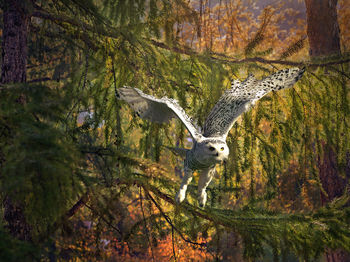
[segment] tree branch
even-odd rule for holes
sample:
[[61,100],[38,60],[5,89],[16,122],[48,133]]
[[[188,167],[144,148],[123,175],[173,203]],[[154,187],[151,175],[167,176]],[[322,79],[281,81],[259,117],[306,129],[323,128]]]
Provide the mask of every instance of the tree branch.
[[[49,20],[61,26],[62,26],[62,23],[67,23],[82,29],[85,33],[87,31],[94,32],[101,35],[114,38],[121,36],[117,33],[108,31],[104,28],[99,26],[98,30],[93,26],[76,19],[71,18],[65,15],[59,15],[51,14],[46,11],[41,10],[37,10],[32,13],[32,16],[35,17],[47,20]],[[113,28],[111,29],[115,30],[117,29]]]
[[90,206],[85,203],[84,206],[85,206],[93,212],[109,226],[120,234],[121,237],[123,235],[120,229],[111,224],[105,217],[104,219],[104,216],[99,214],[99,213]]
[[[198,208],[186,203],[182,203],[181,206],[183,207],[189,212],[198,217],[200,217],[209,221],[212,221],[213,223],[227,227],[232,227],[232,224],[221,217],[217,217],[216,215],[211,214],[211,216],[206,212],[201,210]],[[149,185],[145,186],[142,182],[137,180],[129,181],[118,179],[116,182],[117,186],[122,184],[127,185],[136,185],[140,187],[143,187],[145,191],[149,192],[150,191],[165,201],[175,206],[178,205],[173,198],[162,192],[157,188],[154,186]]]
[[[238,60],[224,54],[215,53],[211,53],[210,58],[217,61],[228,64],[238,64],[251,63],[256,62],[266,64],[275,64],[293,66],[298,66],[319,67],[323,67],[340,64],[348,63],[350,62],[350,58],[347,58],[336,61],[314,63],[309,61],[299,62],[288,61],[282,60],[266,59],[261,57],[246,58]],[[50,20],[59,25],[62,23],[68,23],[74,26],[79,27],[83,29],[83,31],[90,31],[106,37],[116,38],[120,37],[122,33],[115,28],[109,28],[113,30],[111,31],[101,27],[97,29],[92,26],[81,21],[62,15],[54,15],[42,10],[37,10],[31,14],[32,16],[44,19]],[[188,47],[184,46],[169,46],[164,43],[154,40],[150,40],[151,44],[157,47],[167,50],[175,52],[181,54],[192,56],[201,56],[201,54],[195,51]]]
[[55,81],[59,82],[60,80],[67,79],[67,77],[62,78],[58,79],[53,79],[49,77],[42,77],[44,78],[32,79],[26,82],[29,83],[33,83],[44,82],[51,81]]
[[184,241],[189,243],[193,245],[197,245],[202,247],[206,247],[206,243],[200,243],[192,241],[184,236],[180,230],[174,226],[174,225],[171,220],[164,212],[160,206],[151,195],[148,190],[144,187],[142,187],[151,201],[152,201],[157,208],[161,214],[170,225],[171,226],[173,230],[175,230]]
[[[342,64],[350,62],[350,58],[348,58],[336,61],[332,61],[323,63],[312,63],[309,61],[301,62],[297,62],[281,60],[275,60],[267,59],[260,57],[255,57],[238,60],[225,54],[215,53],[212,52],[210,58],[227,64],[239,64],[257,62],[267,64],[276,64],[294,66],[300,66],[317,67],[321,67]],[[181,47],[170,47],[164,43],[153,40],[150,40],[152,44],[163,49],[164,49],[182,54],[189,55],[194,55],[199,56],[200,54],[185,46]]]
[[90,195],[90,191],[87,191],[73,206],[73,207],[69,209],[65,216],[67,219],[72,217],[73,216],[89,201]]

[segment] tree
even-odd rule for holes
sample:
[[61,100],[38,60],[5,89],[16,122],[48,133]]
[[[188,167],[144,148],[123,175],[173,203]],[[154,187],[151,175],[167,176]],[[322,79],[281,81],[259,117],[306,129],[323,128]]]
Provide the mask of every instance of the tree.
[[[340,55],[341,51],[340,46],[340,31],[338,23],[337,4],[338,0],[324,1],[305,0],[307,12],[307,31],[309,42],[309,53],[311,57],[327,56],[336,55]],[[340,173],[336,163],[339,156],[335,153],[331,145],[327,145],[323,144],[324,149],[323,162],[319,164],[319,175],[324,191],[321,195],[322,203],[324,204],[338,197],[342,196],[345,192],[346,185],[348,184],[346,176],[344,179],[339,173]],[[349,261],[350,254],[340,250],[337,251],[331,251],[327,252],[327,261]]]
[[341,51],[340,48],[340,43],[339,28],[337,16],[337,6],[338,0],[305,0],[306,7],[307,13],[307,33],[309,41],[309,47],[310,45],[309,53],[311,57],[325,56],[330,55],[339,55]]
[[[321,256],[327,247],[349,249],[349,209],[343,196],[320,207],[321,184],[317,172],[318,156],[323,156],[322,140],[334,147],[339,155],[346,155],[350,142],[348,128],[349,110],[347,82],[339,81],[349,74],[339,69],[348,58],[322,63],[293,59],[305,56],[301,28],[291,30],[298,33],[284,41],[278,40],[278,20],[284,16],[269,6],[257,17],[240,1],[221,1],[215,6],[209,1],[152,0],[148,1],[85,0],[65,1],[27,1],[30,11],[26,83],[3,83],[0,87],[0,109],[0,146],[5,160],[1,166],[0,184],[2,193],[21,203],[26,221],[30,226],[31,245],[14,239],[4,222],[0,222],[0,261],[19,261],[26,254],[36,259],[127,260],[182,260],[191,255],[195,259],[231,259],[235,254],[242,259],[286,260],[290,256],[310,261]],[[213,104],[228,86],[232,75],[242,80],[251,72],[260,78],[286,66],[304,66],[318,69],[304,76],[294,89],[266,97],[236,123],[228,137],[231,154],[228,162],[218,171],[219,177],[208,188],[209,203],[205,209],[198,209],[194,187],[189,185],[187,202],[177,206],[174,197],[179,185],[179,167],[181,160],[170,154],[165,147],[180,144],[189,146],[187,134],[181,124],[160,125],[139,120],[115,97],[115,91],[124,85],[135,86],[154,96],[168,96],[178,99],[183,108],[202,123]],[[298,199],[284,205],[277,196],[289,192],[286,201],[293,201],[293,192]],[[346,164],[339,158],[331,163],[340,170]],[[202,18],[198,17],[198,3],[202,3]],[[324,74],[324,68],[330,70],[331,74]],[[198,37],[203,37],[199,46]]]
[[[27,52],[27,44],[28,24],[30,17],[28,13],[27,6],[25,1],[11,0],[3,2],[3,17],[2,52],[1,81],[2,84],[7,84],[26,83]],[[4,217],[8,224],[9,230],[14,237],[23,240],[30,240],[31,238],[30,227],[26,221],[23,211],[23,203],[17,202],[7,195],[4,200]],[[18,103],[24,103],[23,97],[18,99]],[[6,162],[6,158],[1,160]],[[2,99],[6,99],[6,97],[2,97]]]

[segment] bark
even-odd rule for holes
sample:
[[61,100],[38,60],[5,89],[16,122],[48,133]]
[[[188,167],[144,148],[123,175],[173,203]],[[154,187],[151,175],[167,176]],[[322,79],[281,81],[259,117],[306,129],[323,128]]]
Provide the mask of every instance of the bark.
[[[22,83],[26,81],[27,48],[27,39],[29,16],[27,12],[26,13],[25,1],[21,0],[7,0],[3,2],[3,25],[2,48],[1,84],[16,83]],[[3,202],[4,210],[4,218],[7,223],[7,227],[9,231],[15,238],[28,241],[31,240],[31,229],[26,221],[23,210],[23,206],[19,203],[15,201],[8,196],[6,196]],[[6,161],[6,157],[1,157],[2,161]],[[23,104],[21,97],[18,102]]]
[[338,0],[305,0],[306,7],[307,21],[307,33],[310,47],[309,52],[310,56],[313,57],[333,55],[337,55],[340,54],[340,40],[339,31],[340,33],[337,17],[337,9],[336,9]]
[[331,251],[327,252],[326,255],[327,262],[349,262],[350,260],[350,254],[347,252],[337,249],[339,250]]
[[[347,189],[348,179],[350,171],[350,155],[347,153],[348,164],[346,168],[346,177],[344,178],[340,175],[337,166],[337,156],[336,151],[332,149],[332,147],[323,142],[322,145],[324,153],[323,152],[322,160],[320,156],[318,160],[318,165],[320,180],[323,188],[326,193],[327,194],[321,193],[321,202],[323,206],[330,202],[335,198],[340,197],[344,194]],[[333,250],[328,249],[325,254],[327,262],[345,262],[350,261],[350,254],[341,249]]]
[[326,194],[321,193],[321,201],[322,205],[324,205],[331,201],[335,198],[340,197],[344,194],[346,187],[347,183],[347,179],[342,177],[338,172],[337,163],[337,155],[332,147],[323,142],[322,145],[324,152],[321,160],[320,156],[318,162],[319,175],[322,186]]
[[[314,57],[334,55],[338,55],[341,53],[340,46],[340,32],[337,17],[337,0],[305,0],[307,17],[307,33],[310,47],[309,52],[310,56]],[[348,180],[340,175],[337,166],[337,153],[329,146],[323,143],[324,155],[319,160],[318,166],[320,179],[326,194],[321,193],[321,201],[323,205],[344,194]],[[341,262],[350,261],[350,254],[339,249],[337,250],[328,250],[326,253],[326,258],[328,262]]]
[[8,0],[4,2],[3,25],[3,31],[2,54],[1,83],[21,83],[26,81],[27,48],[27,32],[29,17],[27,14],[22,0]]
[[[338,20],[337,13],[337,6],[338,0],[305,0],[307,23],[307,32],[310,48],[309,53],[312,58],[316,57],[334,55],[338,55],[341,53],[340,48],[340,41]],[[339,173],[337,165],[337,153],[330,146],[323,143],[324,154],[319,159],[318,166],[320,179],[326,194],[321,193],[321,198],[322,206],[334,199],[343,195],[346,188],[347,178],[343,178]],[[326,258],[328,262],[341,262],[350,261],[350,254],[339,249],[337,250],[328,250],[326,253]]]
[[27,241],[31,241],[31,228],[27,222],[23,211],[23,207],[20,203],[16,202],[13,202],[11,198],[6,196],[4,202],[3,200],[4,210],[4,218],[7,223],[7,228],[13,237],[18,238],[16,239]]

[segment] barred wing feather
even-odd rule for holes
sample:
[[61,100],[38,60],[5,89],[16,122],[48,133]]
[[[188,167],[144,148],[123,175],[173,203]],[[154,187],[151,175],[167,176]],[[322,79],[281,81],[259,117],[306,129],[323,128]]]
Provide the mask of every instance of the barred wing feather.
[[237,82],[233,88],[226,91],[221,97],[209,114],[205,122],[203,135],[206,137],[220,137],[226,139],[228,133],[239,116],[246,111],[258,100],[271,91],[275,91],[286,88],[291,87],[294,83],[300,79],[306,68],[298,69],[300,68],[291,68],[287,69],[281,70],[267,77],[260,81],[256,80],[253,75],[249,75],[247,79],[238,85]]

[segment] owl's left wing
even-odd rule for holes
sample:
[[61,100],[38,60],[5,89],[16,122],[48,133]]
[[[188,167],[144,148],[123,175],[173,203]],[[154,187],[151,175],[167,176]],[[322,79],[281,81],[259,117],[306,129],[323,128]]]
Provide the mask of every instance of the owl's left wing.
[[275,91],[286,88],[291,87],[294,83],[300,79],[306,68],[298,69],[300,68],[291,68],[287,69],[281,70],[271,75],[260,81],[255,79],[253,75],[248,76],[246,80],[241,83],[237,82],[232,83],[231,89],[226,91],[221,97],[209,114],[205,122],[203,135],[206,137],[220,137],[226,139],[227,134],[239,116],[246,111],[259,99],[271,91]]
[[150,95],[145,94],[140,90],[136,88],[128,87],[118,88],[117,96],[121,99],[127,102],[135,111],[138,116],[145,119],[160,123],[169,122],[173,117],[178,117],[186,127],[194,139],[198,140],[201,135],[198,128],[195,125],[192,120],[185,112],[177,102],[176,100],[166,97],[158,99]]

